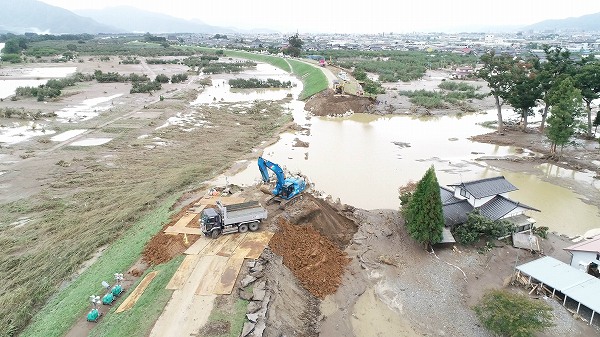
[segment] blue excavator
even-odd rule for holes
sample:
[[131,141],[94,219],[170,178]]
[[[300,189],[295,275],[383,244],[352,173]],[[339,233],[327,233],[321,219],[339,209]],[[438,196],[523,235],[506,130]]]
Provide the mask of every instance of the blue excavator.
[[273,171],[276,177],[277,181],[275,186],[271,193],[273,196],[270,201],[276,201],[280,203],[280,207],[284,207],[286,203],[299,196],[306,188],[306,181],[300,177],[292,177],[286,178],[283,169],[278,165],[259,156],[258,161],[258,165],[262,178],[263,182],[267,183],[270,181],[269,170]]

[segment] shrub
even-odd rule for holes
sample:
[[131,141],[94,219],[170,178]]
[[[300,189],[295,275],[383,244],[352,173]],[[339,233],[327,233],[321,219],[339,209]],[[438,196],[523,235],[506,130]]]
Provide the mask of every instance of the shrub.
[[263,80],[255,78],[245,79],[239,78],[237,79],[232,79],[228,81],[229,85],[233,88],[291,88],[292,86],[291,81],[281,81],[274,79],[268,78],[267,80]]
[[162,88],[160,83],[156,81],[149,81],[147,82],[132,82],[132,88],[130,89],[130,93],[146,93],[154,91],[159,90]]
[[483,296],[482,300],[474,309],[478,318],[487,329],[500,336],[519,337],[533,337],[535,333],[553,325],[552,322],[552,307],[541,301],[534,301],[525,296],[502,290],[492,290]]
[[453,234],[459,243],[466,245],[471,244],[477,241],[482,237],[494,240],[510,234],[513,229],[512,225],[506,221],[493,221],[481,215],[476,210],[468,214],[468,219],[466,223],[455,227],[453,230]]
[[172,83],[177,83],[185,81],[188,79],[188,75],[186,73],[182,73],[180,74],[176,74],[172,75],[171,80]]
[[156,76],[155,81],[161,83],[169,83],[170,80],[169,77],[163,74],[160,74]]

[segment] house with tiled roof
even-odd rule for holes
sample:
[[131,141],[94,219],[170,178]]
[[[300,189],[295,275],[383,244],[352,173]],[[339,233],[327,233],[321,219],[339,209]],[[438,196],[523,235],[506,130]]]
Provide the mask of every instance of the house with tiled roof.
[[598,267],[600,264],[600,234],[587,239],[574,245],[564,248],[568,252],[572,255],[570,265],[575,268],[582,270],[588,273],[593,274],[594,271],[589,269],[595,269],[596,274],[598,271]]
[[445,223],[446,227],[451,228],[466,223],[469,213],[477,209],[480,214],[493,221],[500,220],[508,221],[513,224],[515,228],[515,232],[521,232],[526,231],[532,228],[535,221],[524,213],[527,211],[540,211],[532,207],[510,199],[507,194],[518,189],[502,176],[498,176],[474,181],[464,182],[448,185],[449,187],[440,186],[440,194]]

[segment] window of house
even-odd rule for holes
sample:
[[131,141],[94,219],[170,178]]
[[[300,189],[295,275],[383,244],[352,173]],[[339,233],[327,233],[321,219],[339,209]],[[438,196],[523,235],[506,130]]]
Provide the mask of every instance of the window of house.
[[466,197],[466,190],[461,188],[460,191],[460,195],[464,197]]

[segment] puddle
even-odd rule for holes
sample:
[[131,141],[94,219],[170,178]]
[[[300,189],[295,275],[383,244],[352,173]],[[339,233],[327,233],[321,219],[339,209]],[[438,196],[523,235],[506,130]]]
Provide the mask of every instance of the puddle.
[[62,78],[67,76],[76,72],[76,67],[36,67],[34,68],[4,68],[0,70],[0,79],[0,98],[5,98],[14,94],[17,87],[28,86],[35,87],[46,83],[48,79],[55,78]]
[[62,142],[70,139],[82,134],[88,130],[86,129],[73,129],[75,130],[70,130],[51,137],[51,141],[60,142]]
[[4,127],[0,126],[0,143],[7,145],[13,145],[30,139],[37,136],[48,135],[54,134],[55,131],[45,129],[46,125],[40,124],[33,122],[29,122],[25,125],[21,125],[20,123],[13,123],[13,125],[9,127]]
[[105,144],[111,141],[113,139],[111,138],[87,138],[89,139],[79,140],[68,145],[73,146],[96,146]]
[[4,99],[14,94],[18,87],[25,87],[27,86],[32,87],[36,87],[40,85],[45,84],[48,80],[10,80],[2,79],[0,82],[0,98]]
[[408,320],[404,319],[401,315],[391,309],[376,297],[373,289],[369,288],[358,299],[353,308],[353,312],[351,322],[354,334],[357,337],[401,336],[408,337],[422,336],[413,330]]
[[116,94],[111,96],[94,98],[85,100],[80,104],[73,106],[69,106],[56,112],[58,121],[65,123],[75,123],[91,119],[98,116],[103,111],[109,110],[113,106],[111,101],[109,104],[108,102],[123,95],[121,94]]

